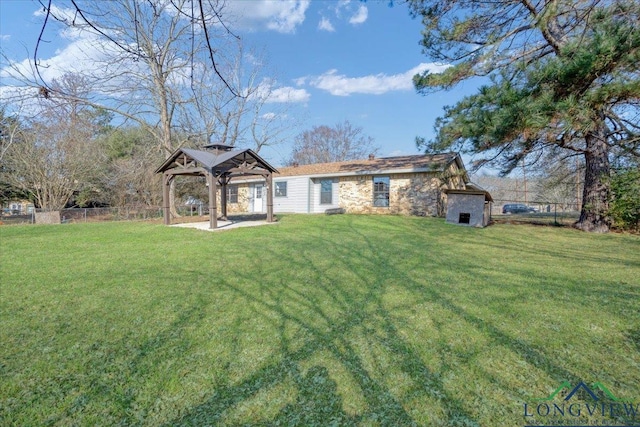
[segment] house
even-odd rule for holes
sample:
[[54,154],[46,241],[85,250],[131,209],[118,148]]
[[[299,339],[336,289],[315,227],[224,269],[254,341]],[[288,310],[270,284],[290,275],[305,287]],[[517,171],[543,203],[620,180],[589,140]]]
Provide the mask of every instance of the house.
[[34,204],[27,200],[21,199],[23,200],[12,200],[7,203],[3,206],[2,210],[2,214],[7,215],[29,215],[33,213],[34,209]]
[[[349,213],[417,215],[422,216],[444,216],[446,200],[445,189],[464,189],[468,176],[460,156],[456,152],[430,155],[414,155],[376,158],[372,156],[364,160],[348,161],[283,167],[273,173],[273,213],[322,213],[340,207]],[[227,193],[228,212],[265,212],[267,187],[263,178],[249,178],[229,183]]]
[[493,200],[491,196],[487,191],[472,183],[467,183],[464,189],[451,188],[443,191],[447,194],[447,199],[446,222],[454,224],[478,227],[483,227],[489,224],[491,217],[491,207]]

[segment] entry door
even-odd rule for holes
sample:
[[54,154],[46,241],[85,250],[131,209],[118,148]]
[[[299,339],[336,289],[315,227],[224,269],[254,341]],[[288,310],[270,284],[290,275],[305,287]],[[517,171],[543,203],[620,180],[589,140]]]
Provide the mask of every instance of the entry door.
[[254,196],[253,211],[256,212],[262,213],[263,211],[263,203],[264,189],[264,185],[260,184],[256,184],[254,188]]

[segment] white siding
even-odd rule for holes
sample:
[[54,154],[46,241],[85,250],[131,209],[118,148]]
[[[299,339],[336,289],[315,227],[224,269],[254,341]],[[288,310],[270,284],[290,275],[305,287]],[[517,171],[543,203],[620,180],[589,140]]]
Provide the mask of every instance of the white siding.
[[[339,180],[336,178],[315,178],[311,180],[311,213],[324,213],[328,209],[339,208]],[[321,196],[321,181],[328,180],[332,181],[332,200],[330,204],[320,204]]]
[[470,219],[469,224],[460,224],[461,225],[465,225],[479,227],[486,225],[484,220],[485,206],[485,195],[463,194],[448,194],[447,199],[447,205],[446,222],[455,224],[459,224],[459,222],[460,213],[466,213],[470,214]]
[[[309,183],[309,178],[305,176],[301,177],[285,177],[274,179],[274,183],[273,187],[274,195],[273,201],[274,205],[274,213],[308,213],[309,199],[308,195]],[[286,197],[275,197],[275,182],[287,182],[287,193]]]

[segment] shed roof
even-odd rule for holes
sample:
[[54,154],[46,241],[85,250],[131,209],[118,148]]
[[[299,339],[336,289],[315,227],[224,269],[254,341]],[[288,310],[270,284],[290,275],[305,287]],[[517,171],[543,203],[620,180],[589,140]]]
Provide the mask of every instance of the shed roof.
[[485,197],[485,201],[493,202],[492,197],[489,192],[478,185],[470,182],[465,184],[465,189],[446,189],[443,191],[447,194],[460,194],[481,195]]
[[330,175],[334,176],[372,174],[388,173],[393,171],[404,172],[442,172],[454,161],[458,161],[458,167],[466,173],[464,166],[458,154],[454,153],[444,153],[440,154],[395,156],[393,157],[385,157],[369,159],[327,163],[322,163],[285,167],[279,168],[278,177],[290,176],[311,175],[315,176],[320,175]]

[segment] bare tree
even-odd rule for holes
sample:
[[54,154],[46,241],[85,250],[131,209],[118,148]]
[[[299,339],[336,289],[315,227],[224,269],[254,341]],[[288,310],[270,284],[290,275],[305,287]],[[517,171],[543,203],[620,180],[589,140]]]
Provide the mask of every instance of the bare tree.
[[373,138],[364,134],[361,127],[355,127],[347,120],[332,127],[326,126],[317,126],[298,135],[295,139],[292,156],[288,164],[308,164],[360,159],[366,158],[370,154],[377,154],[379,149],[374,144]]
[[22,129],[22,123],[16,115],[8,113],[5,105],[0,108],[0,162],[2,162],[4,155],[11,145],[20,138]]
[[[191,82],[192,98],[180,111],[180,120],[181,128],[201,145],[211,142],[217,142],[233,146],[249,146],[258,153],[263,147],[275,145],[283,141],[283,136],[292,126],[292,122],[287,113],[289,105],[287,102],[272,102],[273,82],[265,78],[261,78],[264,62],[254,53],[245,54],[242,44],[238,40],[236,54],[229,60],[218,65],[228,78],[227,83],[233,88],[233,93],[229,92],[226,85],[221,83],[209,67],[200,66],[193,70]],[[233,96],[237,92],[242,96]]]
[[[78,102],[64,101],[43,101],[40,114],[36,118],[29,120],[21,130],[21,138],[7,149],[3,162],[8,171],[4,178],[13,186],[31,195],[39,208],[50,210],[57,210],[63,208],[73,195],[89,183],[95,174],[96,165],[104,160],[99,146],[94,143],[100,126],[99,115],[95,110]],[[66,75],[52,82],[52,87],[79,97],[83,96],[83,78],[77,75]]]
[[[83,0],[50,0],[43,3],[44,11],[43,31],[38,46],[44,38],[43,34],[57,23],[76,35],[82,35],[89,62],[82,72],[92,89],[81,95],[68,92],[45,79],[47,63],[39,58],[37,45],[31,71],[14,66],[14,77],[31,87],[31,91],[21,93],[31,99],[36,95],[43,103],[76,102],[110,111],[125,119],[125,124],[134,123],[151,134],[165,159],[181,145],[207,142],[214,138],[230,144],[255,142],[255,149],[277,142],[281,129],[273,125],[281,115],[266,109],[265,85],[259,81],[257,67],[244,76],[241,45],[238,37],[231,32],[224,21],[224,0],[113,0],[106,2]],[[145,164],[145,168],[154,169],[157,164]],[[154,156],[143,156],[150,161]]]

